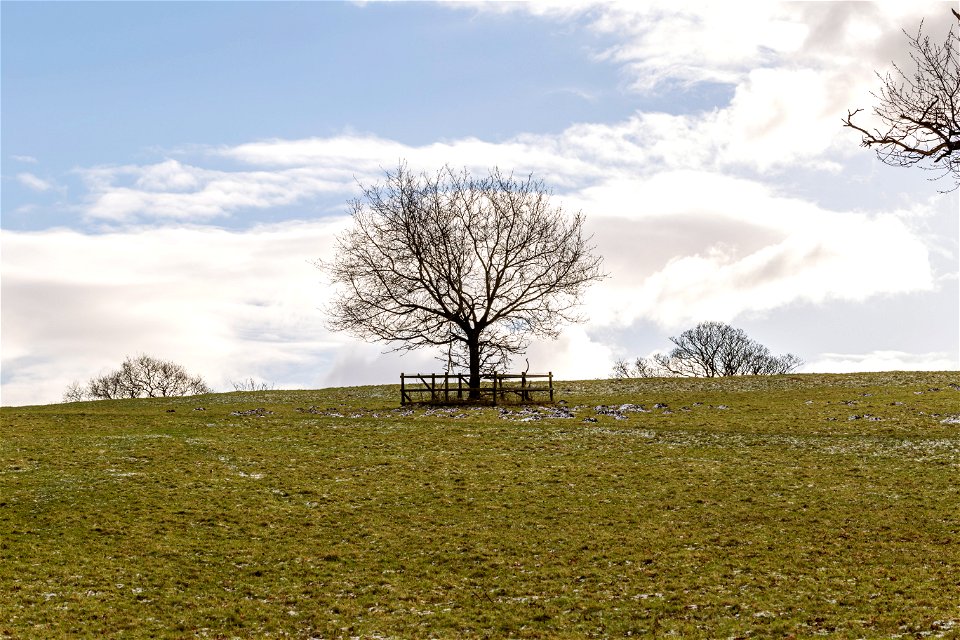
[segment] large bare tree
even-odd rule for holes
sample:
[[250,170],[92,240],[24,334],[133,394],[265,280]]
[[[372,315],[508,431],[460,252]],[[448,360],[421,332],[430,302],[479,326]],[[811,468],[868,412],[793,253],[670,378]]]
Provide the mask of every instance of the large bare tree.
[[[855,123],[854,118],[864,110],[849,111],[843,123],[861,134],[863,147],[873,148],[882,162],[895,166],[915,166],[940,172],[940,177],[952,176],[955,189],[960,183],[960,62],[960,35],[952,25],[943,43],[934,42],[924,35],[922,23],[915,37],[906,32],[913,68],[906,71],[895,65],[893,71],[879,77],[882,82],[879,92],[872,95],[878,100],[872,111],[877,123],[873,127]],[[959,22],[960,14],[952,10]]]
[[579,212],[570,215],[554,204],[544,184],[530,176],[522,180],[493,168],[484,178],[446,167],[434,174],[414,173],[403,163],[380,183],[362,187],[362,197],[352,202],[353,227],[337,237],[335,259],[316,263],[338,287],[328,310],[328,327],[367,339],[392,343],[397,351],[439,346],[451,366],[469,371],[469,387],[478,390],[482,373],[505,366],[510,357],[525,351],[532,337],[556,337],[562,324],[581,320],[576,312],[587,285],[603,277],[600,260],[583,231],[584,216]]

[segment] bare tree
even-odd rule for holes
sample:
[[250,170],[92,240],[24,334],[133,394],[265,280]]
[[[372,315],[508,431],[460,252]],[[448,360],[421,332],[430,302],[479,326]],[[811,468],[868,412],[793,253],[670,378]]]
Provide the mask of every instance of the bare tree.
[[266,391],[274,389],[274,384],[263,381],[257,380],[252,377],[238,381],[230,381],[235,391],[253,392],[258,391]]
[[670,339],[675,347],[668,353],[660,353],[648,358],[638,358],[632,366],[623,361],[615,363],[612,378],[681,376],[686,377],[709,377],[747,375],[773,375],[789,373],[802,365],[802,359],[792,354],[774,356],[767,347],[750,338],[743,330],[718,322],[704,322]]
[[317,263],[339,288],[328,310],[328,325],[332,330],[348,331],[364,339],[394,343],[396,351],[438,346],[446,352],[443,360],[469,372],[470,389],[479,389],[481,373],[505,366],[511,356],[525,352],[531,337],[555,337],[563,323],[579,321],[576,310],[586,286],[602,277],[599,258],[583,234],[584,216],[579,212],[571,216],[550,202],[550,194],[541,182],[530,177],[520,180],[494,169],[481,179],[446,167],[435,174],[415,174],[402,163],[395,172],[387,172],[384,183],[363,187],[363,197],[352,202],[353,227],[338,237],[336,259]]
[[62,401],[65,403],[84,401],[87,397],[87,392],[86,387],[79,382],[79,380],[73,380],[64,392]]
[[[862,109],[850,110],[842,123],[862,134],[862,146],[874,148],[881,162],[894,166],[915,166],[940,172],[940,177],[952,175],[955,189],[960,183],[960,65],[957,60],[960,49],[960,35],[951,27],[942,45],[923,35],[922,23],[915,37],[903,31],[907,37],[912,61],[917,67],[907,73],[895,64],[894,71],[879,77],[883,84],[879,92],[873,94],[879,103],[873,109],[873,114],[879,121],[879,125],[871,128],[853,122]],[[959,22],[960,14],[952,10]]]
[[671,374],[660,366],[654,357],[638,357],[631,363],[622,359],[615,361],[611,377],[620,379],[633,378],[644,378],[669,377]]
[[200,376],[191,376],[179,365],[168,361],[164,361],[145,355],[134,357],[127,357],[118,370],[92,378],[84,386],[74,381],[64,393],[64,403],[87,399],[109,399],[155,397],[167,397],[197,395],[212,392],[209,387]]

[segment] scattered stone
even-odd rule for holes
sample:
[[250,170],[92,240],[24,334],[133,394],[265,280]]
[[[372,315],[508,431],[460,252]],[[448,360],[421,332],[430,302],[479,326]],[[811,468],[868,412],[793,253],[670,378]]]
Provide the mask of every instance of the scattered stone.
[[664,403],[657,403],[653,405],[654,410],[655,409],[664,409],[668,408],[668,404]]
[[296,412],[301,413],[318,414],[322,414],[323,412],[314,406],[311,406],[305,409],[300,407],[295,409]]
[[264,417],[268,415],[272,415],[273,411],[269,411],[264,408],[257,408],[244,411],[235,411],[230,413],[231,416],[249,416]]
[[552,409],[545,409],[548,413],[547,417],[557,418],[564,419],[571,419],[575,417],[575,413],[564,406],[560,406]]
[[196,411],[205,411],[205,408],[203,407],[197,407],[192,410]]
[[622,413],[618,408],[610,407],[606,405],[600,405],[595,407],[595,413],[599,415],[605,415],[610,416],[617,420],[622,420],[627,419],[627,416]]
[[451,407],[437,407],[435,408],[430,408],[423,412],[423,416],[440,416],[454,419],[467,417],[465,413],[461,413],[459,409]]
[[648,411],[641,405],[631,404],[624,404],[619,407],[619,411],[623,413],[644,413]]
[[955,416],[951,416],[944,419],[939,422],[942,424],[955,424],[960,425],[960,414]]
[[498,409],[501,418],[507,418],[521,416],[520,421],[524,422],[537,421],[545,419],[570,419],[576,417],[574,411],[564,406],[556,407],[550,407],[540,406],[535,408],[524,408],[520,410],[514,411],[503,408]]
[[587,423],[597,423],[599,419],[592,417],[587,417],[582,420],[582,422]]

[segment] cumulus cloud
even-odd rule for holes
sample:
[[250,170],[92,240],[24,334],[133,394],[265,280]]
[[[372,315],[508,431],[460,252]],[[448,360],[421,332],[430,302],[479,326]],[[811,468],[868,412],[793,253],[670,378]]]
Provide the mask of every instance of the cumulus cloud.
[[3,403],[56,402],[64,386],[76,378],[86,379],[104,367],[116,366],[125,355],[143,352],[180,362],[189,370],[201,373],[218,388],[225,389],[229,380],[254,376],[291,386],[317,385],[321,374],[312,367],[329,355],[342,340],[323,329],[321,307],[327,294],[320,274],[308,261],[329,255],[332,237],[344,220],[330,220],[311,223],[289,223],[236,232],[205,228],[169,228],[91,235],[61,230],[28,233],[4,231],[0,235],[4,259],[2,323]]
[[[589,292],[592,308],[609,299],[619,303],[593,321],[624,326],[645,318],[671,330],[705,318],[728,321],[747,313],[767,311],[797,302],[819,303],[831,300],[863,300],[872,296],[930,290],[935,286],[927,246],[905,217],[893,212],[868,213],[827,210],[805,201],[776,194],[771,188],[748,180],[710,173],[685,171],[659,174],[647,180],[620,180],[592,188],[571,199],[571,203],[595,214],[592,223],[598,245],[610,247],[604,253],[611,278]],[[690,185],[698,185],[690,194],[680,195]],[[623,203],[639,203],[627,208]]]

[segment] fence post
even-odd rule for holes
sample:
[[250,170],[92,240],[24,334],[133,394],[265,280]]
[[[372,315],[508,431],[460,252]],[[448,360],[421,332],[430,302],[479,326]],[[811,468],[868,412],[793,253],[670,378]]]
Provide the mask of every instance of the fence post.
[[463,379],[462,374],[457,374],[458,381],[457,394],[458,400],[462,400],[462,383]]
[[449,371],[444,374],[444,402],[449,404]]
[[550,402],[552,403],[554,400],[554,393],[552,376],[552,372],[553,371],[549,372],[549,386]]
[[492,402],[493,406],[497,406],[497,382],[498,380],[496,370],[493,373],[493,389]]
[[401,389],[401,406],[405,406],[405,392],[404,375],[402,372],[400,376],[401,378],[401,385],[400,383]]

